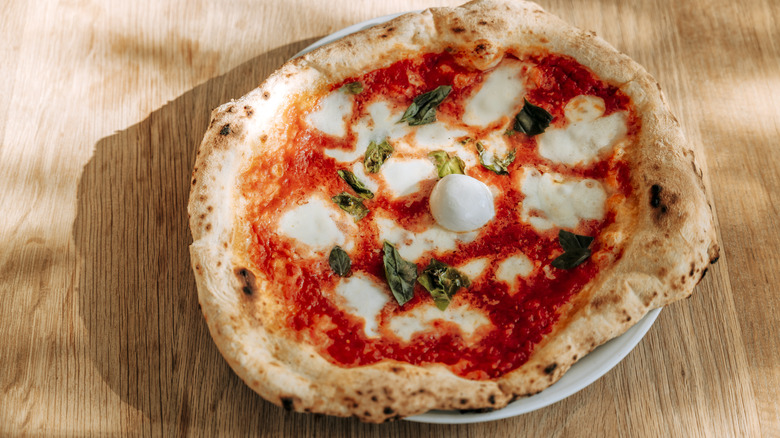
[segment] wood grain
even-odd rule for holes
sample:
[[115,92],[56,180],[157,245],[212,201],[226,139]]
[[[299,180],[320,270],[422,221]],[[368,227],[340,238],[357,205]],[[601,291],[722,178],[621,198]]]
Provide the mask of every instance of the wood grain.
[[647,67],[663,85],[669,101],[698,152],[717,220],[723,254],[690,299],[665,309],[643,342],[610,373],[584,390],[546,409],[496,422],[457,426],[410,423],[367,425],[352,420],[285,412],[256,396],[231,371],[213,345],[199,311],[187,249],[190,240],[185,211],[191,165],[212,107],[248,92],[292,55],[318,38],[356,22],[390,13],[458,2],[424,0],[333,2],[259,0],[254,2],[62,0],[5,2],[1,17],[0,78],[0,264],[0,435],[220,435],[372,437],[621,436],[780,436],[780,253],[780,155],[780,4],[770,0],[725,1],[719,0],[625,2],[617,0],[547,1],[542,6],[574,24],[591,29]]

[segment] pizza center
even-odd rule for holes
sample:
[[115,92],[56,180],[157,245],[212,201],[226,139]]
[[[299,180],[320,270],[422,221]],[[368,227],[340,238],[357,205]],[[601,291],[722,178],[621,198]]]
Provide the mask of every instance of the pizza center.
[[619,207],[630,194],[627,165],[620,158],[620,151],[635,140],[638,124],[629,98],[568,57],[546,54],[518,58],[508,53],[499,64],[483,72],[460,62],[455,54],[444,52],[414,57],[328,87],[321,96],[293,96],[286,116],[283,152],[259,154],[243,176],[242,192],[247,202],[248,253],[254,266],[269,282],[272,294],[285,311],[271,316],[276,331],[315,346],[321,355],[338,366],[353,367],[390,359],[415,364],[440,364],[469,379],[495,378],[519,367],[560,320],[564,310],[602,270],[621,256],[620,242],[608,237]]

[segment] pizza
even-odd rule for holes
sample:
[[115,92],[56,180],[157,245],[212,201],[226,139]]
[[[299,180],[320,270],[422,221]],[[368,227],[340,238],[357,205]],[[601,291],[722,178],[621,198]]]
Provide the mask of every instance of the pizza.
[[656,82],[643,68],[591,33],[575,29],[528,1],[477,0],[457,8],[436,8],[407,15],[347,37],[286,63],[257,89],[216,109],[196,157],[190,198],[191,256],[201,307],[216,345],[235,372],[258,394],[283,408],[379,422],[435,410],[495,410],[548,387],[592,349],[627,330],[650,310],[689,296],[719,252],[699,166]]

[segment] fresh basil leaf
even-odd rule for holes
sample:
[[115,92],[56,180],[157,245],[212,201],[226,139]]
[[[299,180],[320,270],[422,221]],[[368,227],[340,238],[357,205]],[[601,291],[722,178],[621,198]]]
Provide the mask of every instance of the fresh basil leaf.
[[364,167],[367,172],[372,173],[377,173],[382,165],[388,158],[394,150],[387,140],[383,140],[380,144],[373,141],[371,141],[368,146],[364,158]]
[[406,110],[399,122],[408,122],[409,126],[414,126],[432,123],[436,120],[436,109],[448,95],[451,92],[452,86],[440,86],[429,92],[417,96]]
[[579,235],[563,230],[559,230],[559,243],[565,252],[550,263],[554,267],[560,269],[571,269],[583,263],[591,254],[589,247],[595,238],[588,236]]
[[364,89],[363,85],[361,82],[358,81],[354,82],[348,83],[341,87],[346,93],[353,94],[357,94],[361,93]]
[[515,116],[514,130],[524,133],[530,137],[543,133],[553,119],[552,115],[541,107],[532,104],[526,98],[523,109]]
[[583,263],[591,254],[590,248],[580,248],[574,250],[565,252],[554,260],[551,264],[554,267],[560,269],[571,269]]
[[354,173],[348,170],[338,170],[337,172],[340,177],[361,197],[367,199],[372,199],[374,195],[354,174]]
[[513,129],[506,129],[504,135],[509,136],[511,136],[510,137],[516,134],[516,131]]
[[587,248],[592,242],[594,238],[589,236],[584,236],[575,234],[562,229],[561,229],[558,236],[559,238],[559,242],[564,251],[570,251],[582,248]]
[[417,278],[417,264],[404,260],[393,245],[385,241],[383,245],[383,262],[386,279],[393,295],[397,301],[401,306],[410,300],[414,295],[414,285]]
[[465,145],[472,141],[473,141],[473,139],[469,137],[465,137],[467,138],[464,138],[459,141],[461,143],[459,144]]
[[500,175],[504,175],[508,174],[508,166],[516,159],[516,152],[514,149],[507,153],[506,157],[500,158],[493,155],[492,159],[488,158],[488,154],[481,142],[477,142],[476,147],[479,154],[479,160],[481,165],[487,169],[492,171]]
[[338,275],[343,277],[348,275],[351,268],[351,260],[347,253],[339,246],[334,246],[331,251],[329,255],[329,264],[332,270]]
[[447,175],[452,174],[465,174],[465,162],[457,156],[450,157],[448,153],[442,150],[430,152],[428,156],[433,159],[437,169],[439,178],[442,178]]
[[452,298],[459,289],[463,287],[468,288],[471,284],[469,278],[454,268],[446,264],[435,259],[431,259],[429,264],[420,275],[417,280],[431,295],[437,307],[442,311],[446,309],[450,303]]
[[360,198],[345,192],[343,192],[331,198],[333,202],[337,204],[340,208],[353,216],[356,222],[368,215],[369,209],[363,205],[363,200]]

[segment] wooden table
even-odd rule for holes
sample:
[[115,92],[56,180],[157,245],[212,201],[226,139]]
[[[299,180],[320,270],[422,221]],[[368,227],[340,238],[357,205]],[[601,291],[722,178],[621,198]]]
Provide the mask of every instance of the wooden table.
[[5,1],[0,19],[0,207],[0,434],[61,435],[114,434],[313,436],[469,437],[578,435],[587,436],[780,436],[780,251],[780,3],[772,0],[697,1],[549,0],[543,6],[576,25],[593,30],[648,68],[665,87],[669,101],[699,153],[716,216],[723,254],[691,298],[666,308],[647,336],[621,364],[588,388],[557,404],[526,415],[490,423],[453,426],[401,422],[371,426],[352,420],[285,412],[255,395],[233,374],[212,343],[198,307],[187,247],[191,241],[185,210],[194,155],[214,106],[250,91],[284,61],[316,39],[351,24],[377,16],[458,1],[444,0],[347,1],[271,1],[221,2],[205,0],[156,1],[66,0],[58,1]]

